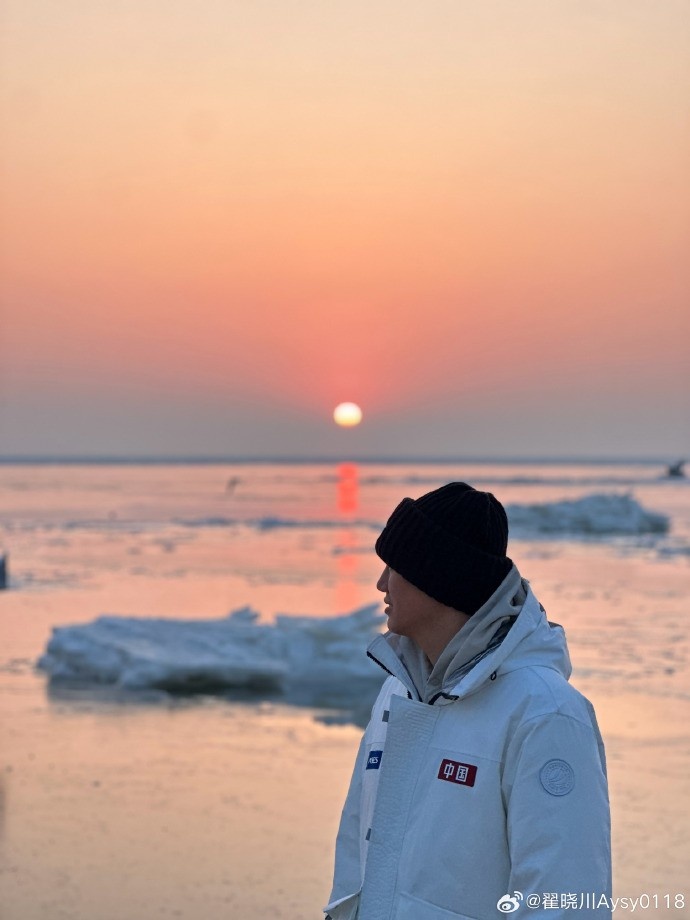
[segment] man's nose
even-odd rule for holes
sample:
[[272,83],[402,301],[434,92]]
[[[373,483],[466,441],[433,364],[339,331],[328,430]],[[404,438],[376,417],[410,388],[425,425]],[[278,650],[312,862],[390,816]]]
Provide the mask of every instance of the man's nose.
[[386,566],[383,571],[376,585],[377,589],[385,593],[387,591],[388,583],[388,578],[389,568],[390,567]]

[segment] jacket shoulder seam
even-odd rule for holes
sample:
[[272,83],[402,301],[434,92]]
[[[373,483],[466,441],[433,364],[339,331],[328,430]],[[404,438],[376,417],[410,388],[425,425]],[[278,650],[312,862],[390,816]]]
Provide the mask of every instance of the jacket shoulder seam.
[[587,729],[595,735],[593,726],[590,721],[586,721],[572,714],[564,712],[559,708],[552,710],[547,710],[532,716],[520,722],[520,728],[525,727],[538,720],[544,720],[553,717],[558,717],[570,720]]
[[[532,665],[527,668],[536,675],[535,676],[548,694],[553,704],[554,709],[548,710],[526,720],[528,722],[535,718],[539,718],[551,714],[559,714],[578,722],[586,726],[591,727],[591,721],[579,718],[571,713],[564,712],[562,707],[563,705],[556,696],[550,684],[541,673],[544,669],[549,670],[555,670],[542,665]],[[578,691],[565,680],[565,683],[570,693],[582,698]],[[562,677],[558,671],[554,672],[558,674]]]

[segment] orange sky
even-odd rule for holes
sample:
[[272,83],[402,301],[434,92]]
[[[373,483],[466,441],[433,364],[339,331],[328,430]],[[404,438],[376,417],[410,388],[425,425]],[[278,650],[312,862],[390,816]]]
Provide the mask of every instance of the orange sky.
[[[0,453],[317,453],[342,451],[450,454],[656,454],[687,452],[690,202],[690,2],[614,0],[472,0],[207,2],[6,0],[3,28],[2,290],[0,336]],[[368,423],[355,433],[333,432],[329,412],[343,398],[361,402]]]

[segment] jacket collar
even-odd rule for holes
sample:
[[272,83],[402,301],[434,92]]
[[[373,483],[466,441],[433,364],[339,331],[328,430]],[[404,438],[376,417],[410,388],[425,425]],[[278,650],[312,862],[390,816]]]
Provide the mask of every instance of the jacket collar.
[[477,691],[495,673],[502,673],[531,664],[538,664],[556,669],[567,679],[572,672],[563,627],[549,623],[527,580],[521,577],[514,565],[495,593],[465,624],[446,647],[433,668],[422,651],[413,640],[388,632],[377,637],[368,648],[368,655],[383,668],[402,682],[411,698],[427,703],[455,701]]

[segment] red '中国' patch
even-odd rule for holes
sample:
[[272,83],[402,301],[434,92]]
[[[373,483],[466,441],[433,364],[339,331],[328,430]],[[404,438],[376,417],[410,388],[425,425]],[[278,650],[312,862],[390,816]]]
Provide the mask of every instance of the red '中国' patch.
[[474,765],[463,763],[448,759],[443,759],[440,766],[437,778],[447,781],[472,787],[474,785],[477,771],[477,767]]

